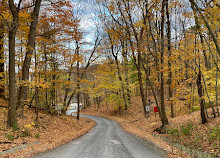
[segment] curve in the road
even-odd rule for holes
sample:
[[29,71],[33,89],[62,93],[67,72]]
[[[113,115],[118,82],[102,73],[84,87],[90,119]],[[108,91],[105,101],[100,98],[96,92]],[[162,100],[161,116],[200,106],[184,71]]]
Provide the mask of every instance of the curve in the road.
[[152,144],[152,143],[148,142],[137,137],[124,131],[116,122],[110,120],[95,116],[82,116],[93,120],[97,122],[96,127],[86,134],[80,138],[76,140],[61,146],[53,150],[48,151],[34,156],[33,158],[161,158],[166,157],[166,152]]

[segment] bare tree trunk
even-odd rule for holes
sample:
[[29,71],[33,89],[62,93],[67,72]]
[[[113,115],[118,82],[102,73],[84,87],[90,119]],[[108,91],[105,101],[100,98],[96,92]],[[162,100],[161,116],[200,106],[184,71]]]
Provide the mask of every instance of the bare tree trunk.
[[220,116],[218,105],[218,71],[216,67],[216,88],[215,86],[216,90],[215,88],[216,98],[216,108],[218,116],[219,118]]
[[[80,80],[79,65],[79,61],[77,61],[77,118],[79,121],[80,116],[79,118],[80,112]],[[77,40],[76,42],[76,53],[79,58],[79,44]]]
[[171,28],[170,24],[169,9],[169,5],[167,1],[166,5],[166,9],[167,21],[167,36],[168,40],[167,38],[168,42],[167,40],[168,44],[168,74],[169,80],[168,78],[169,90],[169,98],[171,109],[171,117],[174,117],[174,107],[172,99],[173,95],[172,84],[172,78],[171,61],[170,57],[171,59]]
[[[31,60],[31,56],[33,53],[33,52],[35,45],[36,30],[37,26],[40,9],[41,3],[42,0],[36,0],[34,10],[31,16],[31,20],[32,20],[30,27],[30,31],[28,37],[27,50],[25,58],[22,69],[22,81],[28,81],[29,77],[29,71]],[[24,115],[23,113],[24,107],[24,101],[26,100],[27,96],[28,87],[23,85],[22,84],[19,90],[18,99],[18,109],[20,109],[20,114],[23,118]]]
[[204,124],[208,121],[207,120],[205,112],[205,100],[204,99],[203,88],[201,80],[202,80],[201,76],[201,72],[200,69],[198,75],[197,79],[197,83],[198,93],[200,98],[200,102],[201,114],[202,124]]
[[165,9],[166,3],[168,3],[168,0],[163,0],[162,4],[162,8],[161,15],[162,13],[161,29],[161,54],[160,58],[161,64],[161,69],[160,78],[161,82],[160,89],[161,105],[161,111],[163,120],[162,121],[163,125],[164,125],[168,124],[168,120],[166,115],[165,106],[164,88],[164,76],[163,71],[164,67],[163,69],[164,63],[164,47],[165,49],[164,41],[165,43],[164,36],[164,25],[165,17],[164,19]]
[[146,112],[146,110],[147,102],[145,96],[143,86],[143,82],[142,78],[141,67],[140,68],[141,64],[141,56],[139,51],[138,56],[138,65],[137,63],[138,77],[139,85],[141,96],[142,102],[143,104],[144,114],[145,118],[147,113]]
[[16,123],[16,82],[15,63],[15,40],[19,22],[19,15],[18,17],[19,8],[16,7],[13,0],[9,0],[9,4],[10,10],[13,16],[13,21],[9,29],[9,103],[8,118],[7,125],[11,127],[13,127]]
[[129,76],[128,71],[128,64],[127,55],[123,55],[125,64],[125,80],[126,84],[125,82],[126,88],[125,86],[126,90],[127,97],[127,101],[128,107],[130,105],[131,101],[130,96],[129,83],[128,74]]
[[[44,69],[45,73],[44,80],[46,83],[48,79],[46,78],[48,78],[46,73],[47,71],[47,58],[46,45],[44,45],[44,59],[45,65]],[[46,88],[45,91],[45,102],[46,108],[49,113],[51,113],[51,108],[49,107],[51,107],[49,103],[48,102],[48,88]]]
[[40,80],[40,74],[38,78],[37,71],[38,64],[37,61],[36,50],[34,50],[35,54],[34,52],[35,58],[35,95],[36,93],[35,100],[35,109],[36,117],[35,121],[38,122],[38,118],[39,106],[39,88],[37,84],[37,80]]

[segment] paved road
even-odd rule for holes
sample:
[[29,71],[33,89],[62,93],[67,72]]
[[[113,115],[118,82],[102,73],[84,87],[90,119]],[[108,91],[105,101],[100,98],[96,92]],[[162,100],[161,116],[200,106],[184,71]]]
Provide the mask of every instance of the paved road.
[[34,156],[34,158],[161,158],[166,157],[164,151],[154,146],[153,144],[143,140],[131,134],[125,132],[116,122],[106,119],[94,116],[83,116],[91,119],[97,121],[97,126],[88,133],[78,139],[67,144],[61,146],[53,150],[42,153]]

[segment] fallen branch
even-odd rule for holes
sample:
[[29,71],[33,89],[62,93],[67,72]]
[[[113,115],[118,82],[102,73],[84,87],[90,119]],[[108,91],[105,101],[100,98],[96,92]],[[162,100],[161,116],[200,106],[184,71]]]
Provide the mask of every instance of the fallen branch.
[[0,142],[0,144],[9,144],[13,142],[11,142]]

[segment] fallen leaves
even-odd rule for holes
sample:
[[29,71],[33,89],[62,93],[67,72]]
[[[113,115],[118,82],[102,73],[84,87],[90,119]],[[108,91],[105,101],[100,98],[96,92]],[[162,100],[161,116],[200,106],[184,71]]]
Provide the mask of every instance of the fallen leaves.
[[[39,113],[39,125],[37,125],[33,121],[35,117],[35,114],[33,110],[29,110],[25,112],[25,119],[19,119],[18,122],[19,127],[18,131],[14,131],[10,128],[6,128],[6,122],[3,123],[3,110],[4,109],[0,108],[0,138],[1,142],[9,142],[6,135],[10,135],[8,137],[13,137],[11,143],[4,144],[0,143],[0,152],[6,150],[25,144],[30,144],[36,142],[40,142],[40,144],[35,144],[28,146],[28,147],[15,152],[16,153],[7,154],[3,156],[16,157],[28,157],[39,152],[43,152],[43,151],[52,149],[62,144],[64,144],[81,136],[86,133],[95,126],[95,122],[85,118],[81,118],[77,121],[75,117],[67,116],[51,116],[45,113]],[[23,130],[23,133],[26,129],[29,132],[30,136],[27,135],[23,136],[21,134]]]

